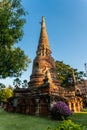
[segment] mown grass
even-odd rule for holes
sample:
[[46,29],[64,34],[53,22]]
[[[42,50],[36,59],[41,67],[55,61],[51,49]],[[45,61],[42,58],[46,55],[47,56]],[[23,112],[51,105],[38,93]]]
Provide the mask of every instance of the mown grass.
[[57,124],[58,124],[58,121],[53,121],[47,118],[38,117],[27,115],[20,114],[14,113],[10,113],[6,112],[1,109],[0,110],[0,130],[46,130],[46,129],[49,125],[53,127]]
[[[14,113],[9,113],[5,111],[2,109],[0,109],[0,130],[46,130],[48,126],[55,127],[55,126],[60,124],[62,122],[60,121],[55,121],[48,118],[39,117],[27,115],[20,114]],[[76,113],[69,117],[69,119],[70,119],[76,123],[81,124],[87,126],[87,112],[83,113],[85,112],[81,113]]]
[[87,112],[78,112],[80,113],[75,113],[71,116],[69,118],[74,122],[78,124],[81,124],[87,126]]

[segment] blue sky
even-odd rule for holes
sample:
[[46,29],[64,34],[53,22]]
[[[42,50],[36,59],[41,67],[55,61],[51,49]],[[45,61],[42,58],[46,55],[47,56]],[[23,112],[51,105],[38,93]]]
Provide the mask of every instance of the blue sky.
[[[24,27],[24,36],[22,40],[18,45],[21,49],[25,51],[25,55],[26,53],[33,62],[33,60],[36,54],[36,51],[39,39],[40,31],[40,27],[41,17],[44,16],[45,18],[48,36],[51,50],[52,50],[52,56],[53,56],[55,60],[59,60],[64,62],[64,63],[68,64],[73,67],[78,69],[80,72],[80,70],[84,71],[84,63],[87,62],[87,17],[87,0],[22,0],[22,3],[26,11],[30,12],[29,13],[26,17],[27,22]],[[29,80],[32,70],[32,63],[31,63],[28,68],[26,72],[24,72],[21,78],[21,80],[25,79]],[[10,84],[12,84],[13,80],[12,78],[8,78],[0,81],[7,85]]]

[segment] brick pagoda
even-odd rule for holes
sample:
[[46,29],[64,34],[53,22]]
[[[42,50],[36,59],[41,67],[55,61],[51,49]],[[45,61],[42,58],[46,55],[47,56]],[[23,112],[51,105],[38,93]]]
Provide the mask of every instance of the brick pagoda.
[[47,116],[49,115],[51,106],[56,102],[60,100],[64,101],[65,102],[69,105],[70,109],[74,111],[80,111],[82,108],[82,99],[78,97],[75,96],[75,89],[71,90],[72,89],[65,89],[62,87],[60,85],[57,78],[56,73],[55,61],[51,55],[51,51],[48,39],[48,37],[46,29],[45,21],[44,17],[42,17],[41,28],[40,36],[35,58],[33,62],[32,73],[30,77],[29,87],[24,89],[25,88],[16,88],[14,91],[14,96],[10,99],[8,100],[7,107],[6,106],[7,111],[10,111],[23,113],[37,115]]

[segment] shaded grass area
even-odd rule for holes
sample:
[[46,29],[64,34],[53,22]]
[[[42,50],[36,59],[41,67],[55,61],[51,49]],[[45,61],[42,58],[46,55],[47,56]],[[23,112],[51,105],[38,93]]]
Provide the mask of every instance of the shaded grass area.
[[0,130],[47,130],[45,129],[49,126],[55,127],[54,126],[58,124],[58,121],[53,121],[47,118],[38,117],[27,115],[20,114],[14,113],[10,113],[6,112],[1,109],[0,110]]
[[76,123],[79,124],[85,125],[87,128],[87,112],[78,112],[80,113],[75,113],[71,116],[70,117],[71,120]]
[[[14,113],[9,113],[5,111],[2,109],[0,109],[0,130],[46,130],[48,126],[50,126],[54,128],[57,125],[61,124],[61,121],[55,121],[50,119],[46,117],[47,118],[33,116],[20,114]],[[73,122],[87,126],[87,112],[82,112],[84,113],[76,113],[69,117],[69,120],[70,118]]]

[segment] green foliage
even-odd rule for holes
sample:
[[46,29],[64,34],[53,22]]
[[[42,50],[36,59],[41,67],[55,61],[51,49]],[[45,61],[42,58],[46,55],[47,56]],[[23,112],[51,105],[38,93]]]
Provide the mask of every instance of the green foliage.
[[76,83],[80,82],[83,78],[84,74],[84,72],[80,71],[81,72],[76,71],[78,70],[71,67],[71,66],[66,64],[61,61],[56,61],[56,68],[58,81],[59,81],[62,87],[74,87]]
[[28,86],[28,81],[27,80],[23,80],[22,86],[23,88],[27,88]]
[[1,89],[0,92],[0,101],[2,101],[6,102],[8,98],[12,97],[13,95],[13,90],[9,88],[6,87],[6,88]]
[[15,78],[17,79],[14,79],[13,84],[15,88],[17,87],[21,87],[20,86],[22,82],[19,78]]
[[26,21],[24,17],[26,14],[26,13],[22,5],[21,4],[21,0],[1,0],[0,3],[0,78],[5,78],[10,76],[16,76],[16,77],[22,74],[23,70],[24,72],[28,66],[28,65],[30,62],[29,58],[24,53],[18,46],[18,48],[14,47],[16,42],[17,44],[22,38],[24,33],[23,32],[23,27]]
[[85,108],[83,108],[82,112],[87,112],[87,107]]
[[17,79],[14,79],[13,84],[15,88],[18,87],[27,88],[28,86],[28,81],[27,80],[23,80],[23,83],[19,78],[15,78]]
[[0,90],[3,88],[5,88],[5,85],[2,83],[0,83]]
[[60,125],[55,128],[48,127],[47,130],[86,130],[86,127],[84,126],[79,125],[75,123],[70,120],[66,120],[68,121],[63,121],[61,125]]
[[21,4],[21,0],[4,0],[0,1],[0,46],[6,47],[10,47],[10,46],[14,45],[15,41],[16,43],[22,39],[23,33],[23,25],[24,25],[26,21],[26,20],[22,17],[26,15],[26,13],[24,9]]
[[16,77],[21,75],[24,70],[26,70],[27,67],[30,62],[31,61],[27,58],[29,57],[24,54],[24,50],[23,52],[20,48],[12,48],[14,49],[10,48],[12,49],[6,48],[7,49],[3,48],[0,48],[0,74],[1,78],[5,78],[9,76],[12,77],[12,76],[16,76]]

